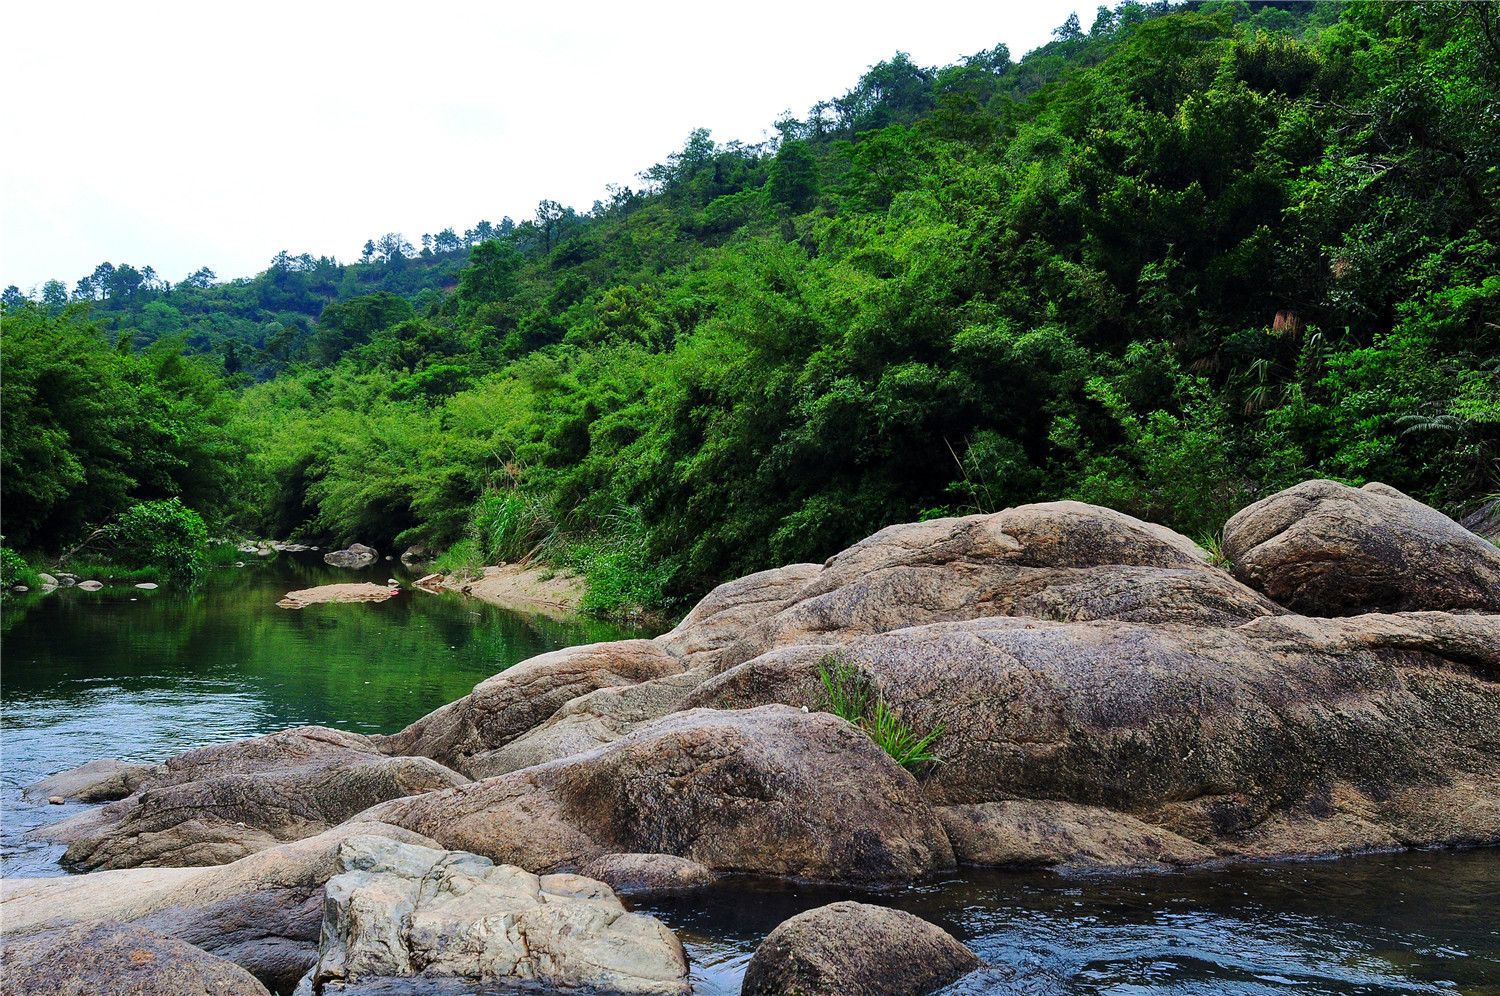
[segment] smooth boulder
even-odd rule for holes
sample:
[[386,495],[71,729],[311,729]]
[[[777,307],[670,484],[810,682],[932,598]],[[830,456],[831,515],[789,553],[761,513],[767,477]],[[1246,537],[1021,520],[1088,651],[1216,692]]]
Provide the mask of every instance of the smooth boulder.
[[1326,480],[1312,480],[1280,492],[1241,510],[1225,524],[1223,550],[1232,562],[1234,575],[1288,608],[1310,615],[1335,616],[1381,611],[1456,610],[1500,611],[1500,549],[1441,513],[1384,484],[1373,483],[1357,488]]
[[[1415,613],[1332,619],[1271,616],[1232,628],[1109,622],[1053,622],[1003,617],[919,626],[849,642],[834,653],[918,733],[944,725],[921,783],[923,796],[940,807],[1048,799],[1119,812],[1150,826],[1167,864],[1194,857],[1189,842],[1218,856],[1333,853],[1400,846],[1500,842],[1500,748],[1500,625],[1484,614]],[[706,681],[684,701],[685,708],[746,709],[773,701],[821,709],[826,699],[818,671],[830,667],[830,647],[780,648]],[[1072,842],[1058,841],[1047,863],[1157,864],[1153,846],[1075,826],[1079,812],[1046,816],[1074,825]],[[1034,835],[1037,812],[1016,808],[986,814],[993,833],[1018,841]]]
[[778,925],[757,948],[746,969],[741,994],[748,996],[918,996],[936,991],[980,967],[979,958],[944,930],[904,911],[855,902],[838,902],[799,914]]
[[853,881],[907,881],[954,864],[947,838],[915,780],[857,728],[833,716],[775,705],[736,711],[695,710],[675,713],[595,750],[459,787],[374,806],[361,817],[408,827],[452,849],[470,851],[535,872],[577,868],[607,853],[660,853],[690,859],[710,869]]
[[368,567],[379,561],[379,554],[375,549],[360,543],[354,543],[346,548],[324,554],[324,562],[331,566],[344,568],[359,569]]
[[652,640],[629,640],[573,647],[533,657],[479,683],[469,695],[427,715],[399,733],[379,740],[382,749],[392,754],[421,754],[475,778],[503,772],[503,758],[497,762],[494,753],[546,720],[572,700],[602,688],[633,684],[681,672],[682,662]]
[[64,862],[85,870],[222,864],[269,847],[318,834],[381,801],[461,784],[468,779],[426,757],[390,757],[376,749],[365,736],[317,727],[305,727],[189,751],[138,777],[133,795],[35,832],[34,836],[69,843]]
[[0,993],[4,996],[222,996],[269,996],[267,989],[244,968],[178,940],[119,923],[59,928],[7,940],[0,952]]
[[1284,611],[1209,563],[1206,555],[1194,542],[1164,527],[1098,506],[1066,501],[1020,506],[989,514],[889,526],[831,558],[817,575],[801,584],[790,603],[767,619],[745,627],[739,638],[724,648],[717,662],[722,669],[775,648],[810,643],[838,643],[911,626],[1003,616],[1069,621],[1108,620],[1228,627]]
[[713,883],[720,876],[711,869],[695,861],[673,855],[658,854],[609,854],[593,859],[579,870],[585,877],[603,882],[620,894],[644,894],[677,891],[696,888]]
[[112,759],[99,759],[47,777],[27,787],[22,794],[30,800],[60,797],[66,801],[91,803],[117,800],[129,795],[160,769],[157,765],[123,762]]
[[627,912],[607,885],[576,875],[537,875],[469,853],[439,850],[380,837],[355,837],[341,844],[335,876],[326,884],[319,956],[309,978],[314,992],[330,983],[354,984],[376,978],[461,978],[477,983],[531,982],[551,992],[561,988],[649,996],[684,996],[689,992],[686,957],[676,937],[654,917]]

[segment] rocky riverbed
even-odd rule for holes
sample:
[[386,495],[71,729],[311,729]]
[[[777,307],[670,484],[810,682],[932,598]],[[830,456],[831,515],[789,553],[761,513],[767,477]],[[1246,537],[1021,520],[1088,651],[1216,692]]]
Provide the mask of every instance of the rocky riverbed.
[[[1248,507],[1225,526],[1223,567],[1184,536],[1106,509],[1065,501],[891,527],[820,564],[791,565],[721,585],[663,637],[588,645],[536,656],[478,684],[471,693],[388,737],[306,727],[189,752],[156,765],[74,774],[36,789],[73,798],[120,797],[42,832],[69,844],[66,859],[91,875],[3,883],[7,943],[30,943],[55,929],[121,921],[187,943],[248,970],[269,987],[355,992],[400,977],[526,981],[634,992],[682,991],[669,955],[611,977],[572,975],[563,963],[601,961],[571,948],[548,960],[489,955],[493,931],[512,937],[525,902],[420,917],[430,870],[442,860],[510,890],[564,875],[573,899],[615,910],[613,891],[682,890],[743,873],[875,886],[918,882],[961,865],[1146,869],[1415,847],[1496,845],[1500,831],[1500,549],[1392,488],[1312,481]],[[944,940],[893,927],[888,917],[843,908],[778,932],[750,983],[844,991],[809,979],[837,976],[841,943],[877,950],[920,943],[946,968],[932,977],[885,972],[890,992],[922,992],[973,966]],[[393,958],[318,975],[358,912],[326,885],[382,839],[432,859],[408,903],[404,886],[375,883]],[[930,763],[902,768],[859,727],[828,712],[827,673],[836,664],[911,729],[937,732]],[[563,945],[612,944],[596,909]],[[421,953],[453,945],[482,953],[457,961]]]

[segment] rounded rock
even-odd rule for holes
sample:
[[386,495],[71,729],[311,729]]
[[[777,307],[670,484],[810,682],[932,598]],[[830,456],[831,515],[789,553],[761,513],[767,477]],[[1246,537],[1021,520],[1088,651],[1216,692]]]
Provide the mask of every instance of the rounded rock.
[[981,966],[979,960],[969,949],[940,928],[906,912],[847,900],[796,915],[775,928],[757,948],[748,966],[741,991],[742,996],[766,996],[795,993],[809,996],[917,996],[938,990]]

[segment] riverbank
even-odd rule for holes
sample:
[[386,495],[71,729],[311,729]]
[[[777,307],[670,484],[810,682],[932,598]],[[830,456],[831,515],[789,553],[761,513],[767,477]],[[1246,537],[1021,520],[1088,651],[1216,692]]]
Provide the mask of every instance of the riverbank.
[[479,573],[463,572],[437,576],[436,580],[418,587],[459,593],[499,607],[533,612],[557,618],[580,613],[587,588],[585,578],[571,571],[549,566],[518,564],[484,566]]

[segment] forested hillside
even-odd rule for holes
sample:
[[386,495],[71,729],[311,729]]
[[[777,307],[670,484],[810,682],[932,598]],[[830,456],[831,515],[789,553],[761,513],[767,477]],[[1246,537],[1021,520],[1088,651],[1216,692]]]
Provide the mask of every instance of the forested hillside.
[[5,544],[52,552],[141,499],[177,496],[222,526],[266,535],[450,548],[449,564],[537,555],[587,572],[593,608],[669,603],[739,573],[828,555],[887,523],[1062,497],[1098,502],[1207,538],[1248,501],[1311,475],[1386,482],[1452,512],[1500,489],[1500,3],[1267,4],[1233,1],[1160,7],[1128,3],[1058,28],[1053,42],[1017,61],[1000,45],[940,69],[898,55],[873,67],[846,94],[774,123],[777,138],[762,145],[718,144],[706,130],[587,212],[544,201],[533,220],[371,242],[357,264],[281,254],[256,278],[220,283],[206,270],[170,286],[145,267],[106,264],[75,284],[5,292],[3,323]]

